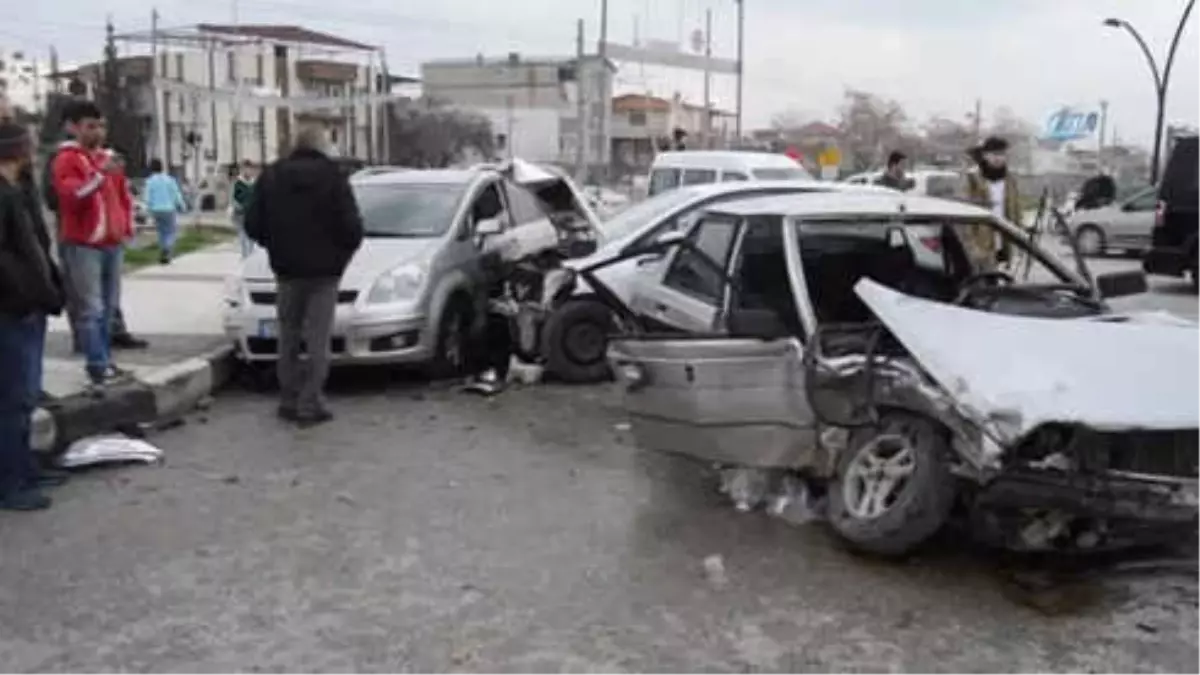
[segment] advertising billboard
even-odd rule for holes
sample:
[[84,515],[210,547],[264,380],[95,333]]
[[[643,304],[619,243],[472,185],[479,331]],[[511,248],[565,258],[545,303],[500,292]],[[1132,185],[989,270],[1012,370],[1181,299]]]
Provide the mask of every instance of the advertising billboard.
[[1054,112],[1047,118],[1043,133],[1043,139],[1057,141],[1070,141],[1086,139],[1097,133],[1100,120],[1100,113],[1093,111],[1080,111],[1068,106],[1064,106]]

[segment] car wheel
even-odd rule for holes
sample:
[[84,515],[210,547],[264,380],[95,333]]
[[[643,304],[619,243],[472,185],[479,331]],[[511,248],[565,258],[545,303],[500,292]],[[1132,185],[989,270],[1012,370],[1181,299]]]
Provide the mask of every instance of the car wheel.
[[1076,244],[1079,250],[1080,254],[1090,257],[1102,256],[1105,252],[1106,244],[1104,233],[1099,227],[1091,224],[1087,224],[1080,227],[1075,234]]
[[435,378],[448,378],[462,376],[465,371],[468,350],[470,346],[471,326],[471,315],[468,302],[460,298],[454,298],[446,305],[440,317],[433,357],[429,369],[430,375]]
[[846,449],[838,458],[836,474],[829,487],[829,520],[832,528],[854,548],[868,553],[889,556],[903,555],[933,536],[948,520],[956,495],[956,482],[947,465],[950,449],[945,433],[930,420],[907,413],[888,413],[877,425],[854,432]]
[[552,313],[545,326],[543,334],[543,350],[548,371],[564,381],[572,383],[592,383],[605,380],[611,375],[607,359],[608,336],[614,325],[612,314],[602,303],[589,300],[568,302]]

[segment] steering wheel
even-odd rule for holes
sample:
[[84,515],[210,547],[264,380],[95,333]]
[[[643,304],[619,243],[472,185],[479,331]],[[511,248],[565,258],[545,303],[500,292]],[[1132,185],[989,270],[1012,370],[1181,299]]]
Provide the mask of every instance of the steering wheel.
[[955,300],[955,304],[962,305],[967,301],[974,292],[986,283],[990,287],[1015,285],[1015,279],[1007,272],[1000,270],[989,270],[973,274],[967,278],[960,284],[958,294]]

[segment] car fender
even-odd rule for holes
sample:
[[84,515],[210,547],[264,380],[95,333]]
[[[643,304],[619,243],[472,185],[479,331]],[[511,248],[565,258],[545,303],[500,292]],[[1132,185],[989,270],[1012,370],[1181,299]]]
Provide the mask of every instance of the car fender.
[[460,292],[465,294],[469,297],[472,304],[474,317],[477,321],[480,315],[481,303],[479,299],[481,295],[469,275],[462,270],[455,269],[439,276],[436,283],[429,292],[429,324],[430,344],[435,346],[440,338],[439,331],[443,314],[450,300],[455,294]]

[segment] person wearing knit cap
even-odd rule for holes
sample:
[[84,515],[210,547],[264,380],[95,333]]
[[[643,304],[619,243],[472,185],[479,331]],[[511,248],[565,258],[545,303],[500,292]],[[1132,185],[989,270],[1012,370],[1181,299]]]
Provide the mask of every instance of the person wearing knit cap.
[[[994,135],[969,152],[976,165],[966,176],[966,200],[991,211],[998,217],[1006,220],[1018,227],[1022,227],[1020,198],[1015,177],[1009,172],[1007,158],[1008,142]],[[1011,243],[1002,239],[996,231],[989,226],[971,226],[964,236],[967,252],[980,270],[990,270],[1009,261],[1011,254]]]
[[61,279],[50,252],[49,235],[38,205],[30,199],[22,177],[31,160],[31,142],[26,129],[12,122],[0,122],[0,509],[25,511],[43,509],[51,504],[40,488],[63,481],[60,476],[40,476],[31,447],[32,416],[41,390],[42,366],[47,316],[60,313],[65,301]]

